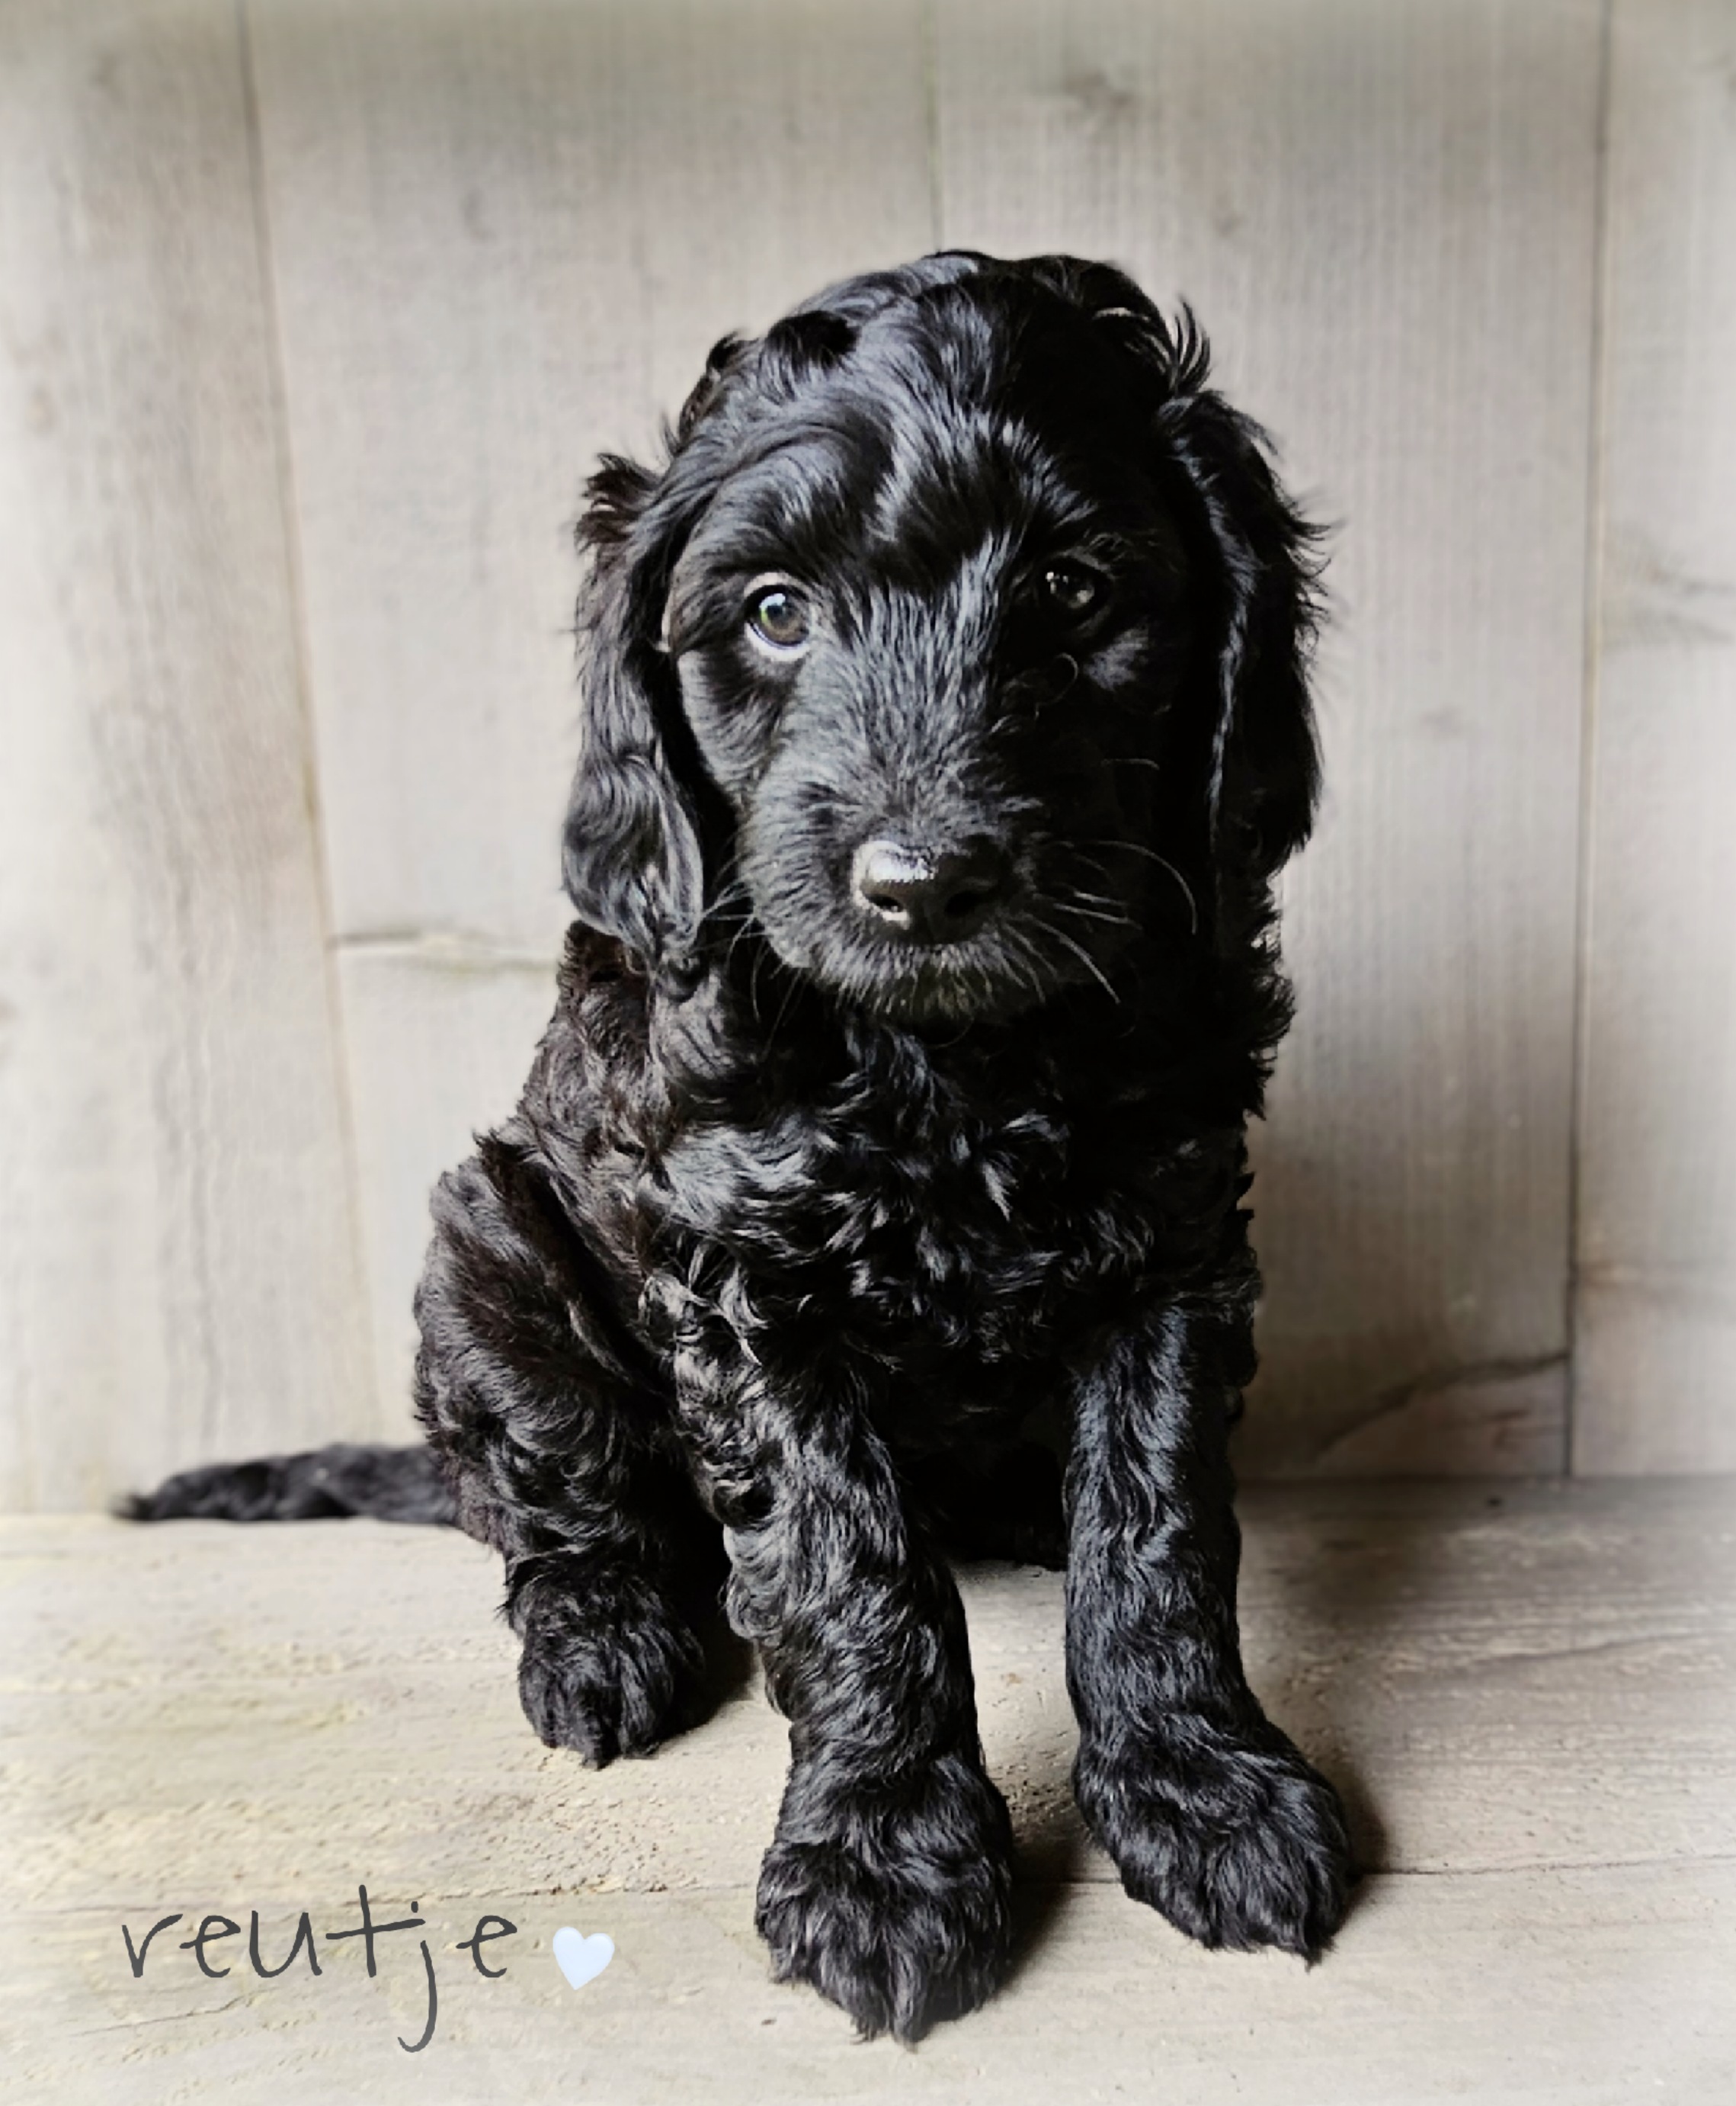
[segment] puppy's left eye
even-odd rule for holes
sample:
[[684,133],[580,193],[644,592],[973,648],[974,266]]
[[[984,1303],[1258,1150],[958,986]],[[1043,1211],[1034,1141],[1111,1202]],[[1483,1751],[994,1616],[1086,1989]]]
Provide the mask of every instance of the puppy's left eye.
[[808,610],[801,595],[788,586],[774,585],[758,589],[749,603],[747,625],[757,639],[776,652],[788,653],[799,650],[809,640],[810,625]]
[[1044,594],[1053,606],[1072,619],[1080,619],[1098,608],[1107,596],[1107,581],[1098,573],[1081,564],[1061,562],[1048,566],[1041,575]]

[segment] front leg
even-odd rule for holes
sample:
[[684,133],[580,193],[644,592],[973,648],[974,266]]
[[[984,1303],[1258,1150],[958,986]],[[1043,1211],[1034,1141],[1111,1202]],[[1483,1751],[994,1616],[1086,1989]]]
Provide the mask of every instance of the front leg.
[[1070,1545],[1067,1606],[1067,1680],[1081,1732],[1074,1790],[1088,1826],[1117,1864],[1126,1890],[1208,1947],[1279,1947],[1312,1960],[1329,1943],[1345,1913],[1350,1868],[1344,1814],[1336,1793],[1264,1715],[1244,1679],[1235,1615],[1239,1543],[1227,1446],[1241,1365],[1249,1361],[1244,1313],[1180,1302],[1116,1339],[1082,1387],[1069,1475]]
[[790,1719],[792,1762],[774,1840],[762,1865],[756,1917],[780,1979],[806,1981],[849,2013],[865,2037],[888,2031],[906,2041],[982,2003],[1005,1975],[1011,1943],[1011,1831],[1004,1803],[982,1768],[962,1603],[943,1558],[907,1508],[892,1463],[848,1367],[817,1359],[776,1370],[749,1353],[734,1328],[716,1322],[687,1326],[674,1360],[683,1414],[700,1480],[725,1530],[732,1569],[727,1602],[732,1625],[760,1649],[772,1701]]

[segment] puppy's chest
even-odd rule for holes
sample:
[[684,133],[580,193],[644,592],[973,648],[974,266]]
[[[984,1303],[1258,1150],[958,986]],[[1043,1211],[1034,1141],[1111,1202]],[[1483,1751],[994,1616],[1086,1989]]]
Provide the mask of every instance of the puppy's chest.
[[672,1181],[684,1225],[740,1269],[767,1321],[804,1329],[817,1319],[875,1355],[903,1363],[940,1354],[997,1365],[1064,1349],[1070,1333],[1095,1321],[1174,1254],[1173,1211],[1164,1201],[1172,1167],[1142,1134],[1124,1134],[1117,1145],[1096,1130],[1034,1109],[1000,1118],[919,1120],[857,1105],[689,1145]]
[[808,1263],[831,1277],[856,1329],[877,1342],[903,1342],[924,1335],[931,1343],[993,1363],[1051,1346],[1106,1295],[1137,1274],[1150,1250],[1151,1224],[1147,1209],[1078,1174],[1039,1134],[959,1134],[943,1156],[870,1146],[839,1149],[823,1166],[817,1214],[825,1234]]

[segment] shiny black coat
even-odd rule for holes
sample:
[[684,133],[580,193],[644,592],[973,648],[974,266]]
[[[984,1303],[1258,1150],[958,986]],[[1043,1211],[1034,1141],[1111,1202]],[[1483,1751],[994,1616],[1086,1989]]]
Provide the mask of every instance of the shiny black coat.
[[[1300,528],[1246,426],[1206,389],[1203,350],[1101,267],[948,257],[835,289],[756,346],[722,345],[659,473],[611,463],[593,485],[587,748],[567,827],[567,873],[577,908],[557,1009],[517,1115],[441,1186],[421,1314],[418,1407],[468,1527],[503,1552],[528,1712],[545,1737],[597,1760],[647,1749],[691,1713],[700,1664],[692,1603],[722,1524],[732,1622],[763,1651],[771,1695],[792,1720],[792,1777],[761,1882],[759,1920],[781,1973],[812,1980],[868,2028],[908,2034],[981,2001],[1007,1962],[1010,1848],[1004,1808],[980,1763],[964,1624],[943,1548],[1065,1557],[1081,1805],[1134,1892],[1208,1942],[1319,1950],[1342,1911],[1345,1844],[1335,1796],[1259,1713],[1238,1665],[1226,1433],[1253,1365],[1242,1132],[1287,1012],[1269,941],[1271,875],[1307,827],[1314,770],[1302,663],[1309,611]],[[875,945],[842,872],[854,840],[891,826],[901,840],[992,837],[1019,877],[993,951],[945,979],[931,957]],[[767,672],[740,637],[741,592],[766,568],[822,601],[830,662]],[[1054,545],[1089,551],[1113,582],[1097,630],[1058,635],[1022,580]],[[1067,1458],[1063,1508],[1041,1436]]]
[[[1337,1797],[1259,1711],[1239,1664],[1228,1433],[1254,1364],[1243,1135],[1289,1011],[1272,939],[1273,876],[1309,831],[1316,774],[1304,668],[1312,614],[1305,529],[1273,482],[1259,433],[1208,388],[1204,344],[1106,266],[949,254],[831,288],[756,342],[721,343],[656,468],[606,461],[583,524],[585,742],[566,829],[566,873],[575,908],[556,1010],[516,1114],[441,1184],[419,1314],[417,1408],[460,1524],[502,1552],[526,1709],[540,1734],[596,1763],[648,1750],[703,1708],[703,1620],[719,1586],[791,1727],[791,1776],[759,1887],[758,1921],[781,1975],[811,1981],[869,2030],[911,2037],[989,1995],[1009,1965],[1012,1848],[1004,1804],[982,1766],[964,1624],[946,1551],[1064,1562],[1080,1806],[1131,1892],[1208,1943],[1319,1952],[1345,1907],[1347,1850]],[[863,885],[864,842],[933,868],[962,844],[994,890],[949,941],[918,940]]]

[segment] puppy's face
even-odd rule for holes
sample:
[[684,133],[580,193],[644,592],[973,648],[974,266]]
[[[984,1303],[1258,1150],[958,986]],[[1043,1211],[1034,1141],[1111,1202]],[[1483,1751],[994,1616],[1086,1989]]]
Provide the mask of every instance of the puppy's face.
[[736,882],[766,938],[785,963],[875,1011],[921,1024],[1008,1014],[1112,972],[1116,956],[1143,927],[1192,922],[1194,849],[1166,780],[1201,762],[1173,724],[1192,652],[1188,559],[1124,373],[1089,322],[1057,303],[1012,338],[975,300],[955,294],[876,319],[828,356],[787,357],[773,384],[740,389],[712,439],[714,489],[672,571],[661,635],[700,760],[734,814]]
[[1010,262],[954,252],[839,285],[754,343],[719,345],[657,470],[611,457],[593,479],[580,535],[593,561],[584,601],[585,740],[564,830],[566,885],[582,919],[620,939],[676,995],[698,984],[708,956],[749,917],[785,964],[854,1004],[918,1024],[1012,1014],[1095,980],[1109,985],[1133,944],[1256,942],[1269,914],[1269,877],[1308,833],[1317,773],[1304,665],[1312,614],[1304,550],[1309,534],[1273,479],[1257,431],[1207,388],[1205,347],[1189,324],[1175,330],[1121,272],[1063,257]]

